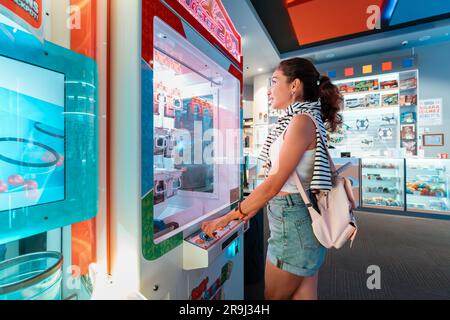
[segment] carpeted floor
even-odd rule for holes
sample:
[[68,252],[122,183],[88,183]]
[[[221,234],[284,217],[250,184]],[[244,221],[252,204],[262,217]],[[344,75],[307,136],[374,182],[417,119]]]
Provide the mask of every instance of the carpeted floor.
[[[357,212],[359,233],[352,248],[347,247],[336,250],[329,250],[326,261],[321,271],[319,282],[319,297],[324,300],[333,299],[450,299],[450,221],[426,219]],[[370,290],[366,284],[373,273],[367,274],[367,268],[373,265],[378,266],[380,270],[381,289]]]
[[[320,272],[319,285],[319,298],[323,300],[341,299],[346,300],[366,300],[383,299],[388,300],[409,299],[421,299],[450,300],[450,221],[444,220],[424,219],[391,215],[357,212],[359,232],[351,250],[348,245],[338,250],[329,250],[326,261]],[[263,269],[258,283],[246,286],[246,298],[250,300],[255,299],[263,299]],[[380,271],[380,281],[381,289],[370,290],[367,285],[368,279],[372,280],[373,273],[367,274],[369,266],[378,266]],[[264,239],[268,239],[269,233],[266,214],[264,218]],[[250,267],[254,273],[256,263],[263,263],[263,256]],[[254,246],[254,250],[266,252],[266,244],[264,248]],[[262,236],[260,228],[258,233]],[[254,251],[250,255],[255,255]]]

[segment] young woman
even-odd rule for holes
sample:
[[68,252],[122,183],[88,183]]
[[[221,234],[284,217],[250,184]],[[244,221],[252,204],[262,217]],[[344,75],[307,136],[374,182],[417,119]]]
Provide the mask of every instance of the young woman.
[[[326,138],[326,130],[335,131],[342,122],[339,114],[342,98],[337,87],[333,85],[328,77],[321,76],[313,64],[308,59],[294,58],[281,62],[273,74],[270,88],[268,93],[272,108],[286,110],[286,115],[280,118],[276,128],[269,135],[260,157],[265,163],[268,175],[264,182],[257,188],[236,209],[217,219],[203,223],[202,229],[208,236],[214,236],[214,231],[224,227],[233,220],[240,219],[248,220],[267,204],[270,233],[265,274],[265,299],[317,299],[318,272],[325,259],[326,249],[316,239],[313,232],[309,213],[300,195],[292,175],[296,172],[300,177],[305,187],[312,193],[331,190],[331,171],[324,143],[320,138],[319,129]],[[307,114],[312,115],[320,126],[318,130],[313,121]]]

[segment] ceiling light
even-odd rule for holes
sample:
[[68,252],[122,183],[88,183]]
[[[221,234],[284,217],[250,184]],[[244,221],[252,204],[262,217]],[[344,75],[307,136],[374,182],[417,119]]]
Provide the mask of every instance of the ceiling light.
[[419,37],[419,41],[426,41],[432,38],[430,37],[432,36],[427,35],[426,36],[422,36],[420,39]]
[[167,39],[167,35],[166,35],[162,33],[159,33],[157,34],[158,38],[163,39]]
[[263,70],[263,68],[258,68],[257,70],[258,72],[262,72]]

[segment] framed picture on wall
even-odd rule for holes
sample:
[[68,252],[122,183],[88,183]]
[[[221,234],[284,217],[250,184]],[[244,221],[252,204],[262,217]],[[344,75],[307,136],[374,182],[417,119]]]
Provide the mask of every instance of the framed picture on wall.
[[424,134],[423,137],[423,146],[444,146],[444,134]]

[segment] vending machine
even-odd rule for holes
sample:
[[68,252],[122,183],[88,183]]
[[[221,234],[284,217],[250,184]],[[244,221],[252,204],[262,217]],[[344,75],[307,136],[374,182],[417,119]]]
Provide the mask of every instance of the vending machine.
[[[125,26],[113,33],[112,50],[112,110],[116,115],[113,121],[113,130],[112,143],[115,147],[112,154],[111,239],[111,279],[119,291],[148,299],[243,299],[243,242],[244,224],[240,221],[234,221],[216,234],[215,238],[209,238],[201,230],[202,222],[216,218],[229,212],[241,198],[241,159],[242,155],[241,132],[242,59],[240,38],[220,1],[180,0],[153,1],[143,0],[137,5],[128,4],[123,6],[118,3],[112,7],[112,23]],[[131,61],[125,62],[120,57],[134,57],[137,52],[140,56],[139,65]],[[126,38],[128,45],[124,46],[120,39]],[[133,37],[137,32],[139,41]]]

